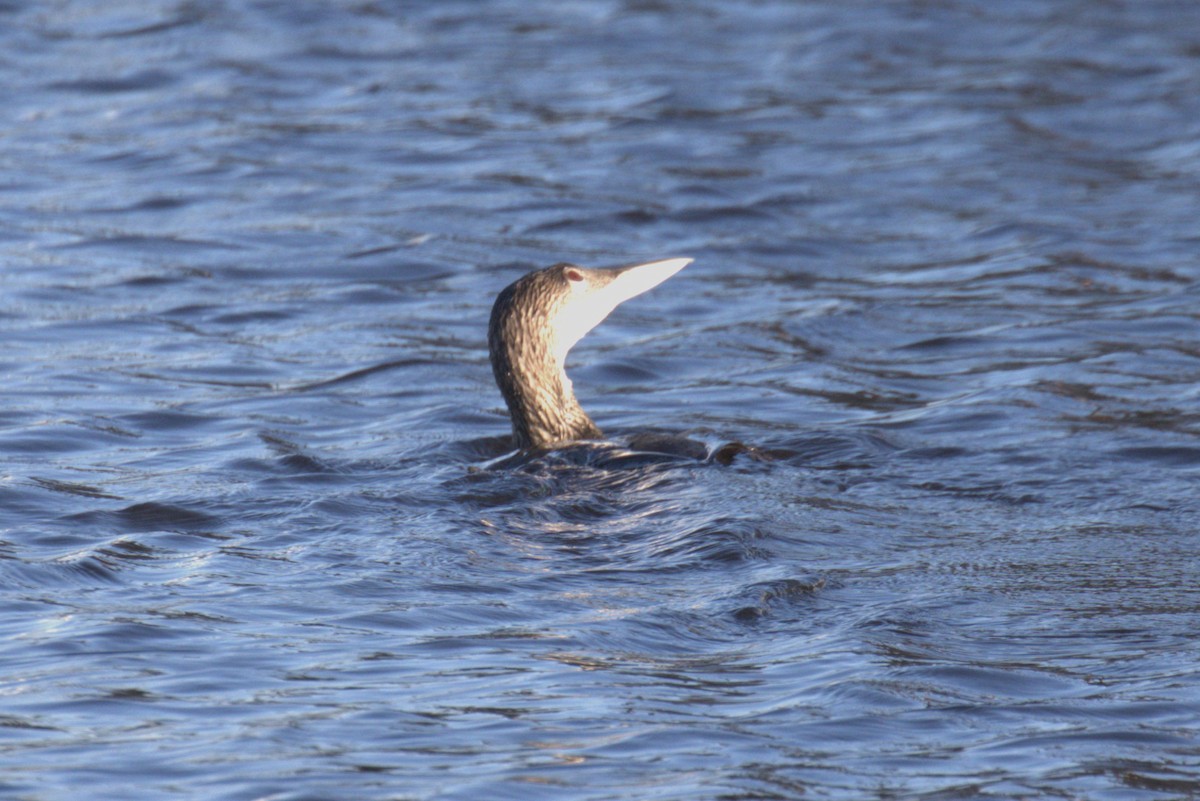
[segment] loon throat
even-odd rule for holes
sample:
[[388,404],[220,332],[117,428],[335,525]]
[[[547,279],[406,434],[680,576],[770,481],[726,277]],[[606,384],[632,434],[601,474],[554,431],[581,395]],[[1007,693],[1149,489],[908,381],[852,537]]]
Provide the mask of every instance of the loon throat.
[[564,263],[527,274],[504,289],[496,299],[491,314],[488,333],[489,353],[494,375],[509,410],[517,449],[551,449],[575,440],[600,438],[603,434],[578,403],[565,370],[565,358],[572,347],[623,302],[660,284],[692,261],[688,258],[675,258],[614,268],[587,268]]

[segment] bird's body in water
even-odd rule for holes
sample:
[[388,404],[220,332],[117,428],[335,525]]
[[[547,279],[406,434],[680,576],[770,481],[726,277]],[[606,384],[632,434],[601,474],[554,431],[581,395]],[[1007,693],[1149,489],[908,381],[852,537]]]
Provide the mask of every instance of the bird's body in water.
[[565,370],[565,359],[571,347],[603,320],[617,305],[658,285],[692,261],[687,258],[677,258],[611,269],[586,268],[571,264],[560,264],[527,274],[500,292],[493,307],[488,330],[489,355],[496,380],[511,415],[515,447],[523,451],[552,449],[579,440],[601,439],[601,431],[579,404]]

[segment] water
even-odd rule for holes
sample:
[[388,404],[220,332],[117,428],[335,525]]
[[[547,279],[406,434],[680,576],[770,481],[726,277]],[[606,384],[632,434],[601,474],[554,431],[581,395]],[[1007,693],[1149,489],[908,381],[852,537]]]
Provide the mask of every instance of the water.
[[[16,799],[621,799],[964,798],[1182,799],[1200,796],[1200,595],[1199,230],[1200,6],[1183,2],[627,2],[5,3],[0,11],[4,132],[0,144],[0,637],[0,797]],[[582,403],[614,438],[650,428],[762,448],[770,460],[655,463],[603,449],[570,449],[516,469],[482,469],[506,450],[507,420],[485,358],[485,323],[494,293],[526,270],[565,259],[595,265],[679,255],[697,260],[665,285],[621,308],[575,351],[569,367]]]

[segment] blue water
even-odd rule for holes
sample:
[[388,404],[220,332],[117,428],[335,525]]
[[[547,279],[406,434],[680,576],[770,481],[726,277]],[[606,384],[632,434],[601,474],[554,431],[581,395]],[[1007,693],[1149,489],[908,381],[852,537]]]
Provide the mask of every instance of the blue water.
[[[1200,796],[1200,222],[1200,5],[1188,2],[645,2],[85,2],[0,4],[0,639],[0,799],[938,799],[1185,799]],[[582,404],[617,444],[552,453],[519,467],[488,468],[507,451],[509,423],[486,358],[486,321],[495,293],[527,270],[564,260],[598,266],[674,255],[696,260],[669,282],[624,306],[574,350],[568,366]],[[650,429],[757,448],[727,465],[621,456],[622,436]]]

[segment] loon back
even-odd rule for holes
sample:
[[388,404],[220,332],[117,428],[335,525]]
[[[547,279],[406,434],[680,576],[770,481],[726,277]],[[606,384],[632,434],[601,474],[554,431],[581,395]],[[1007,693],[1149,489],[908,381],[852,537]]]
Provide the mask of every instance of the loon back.
[[617,305],[660,284],[692,261],[688,258],[676,258],[615,268],[587,268],[565,263],[529,273],[502,290],[493,306],[488,331],[489,353],[495,379],[505,399],[512,421],[515,444],[518,449],[550,449],[576,440],[601,438],[601,431],[579,405],[565,371],[565,360],[572,346],[609,315]]

